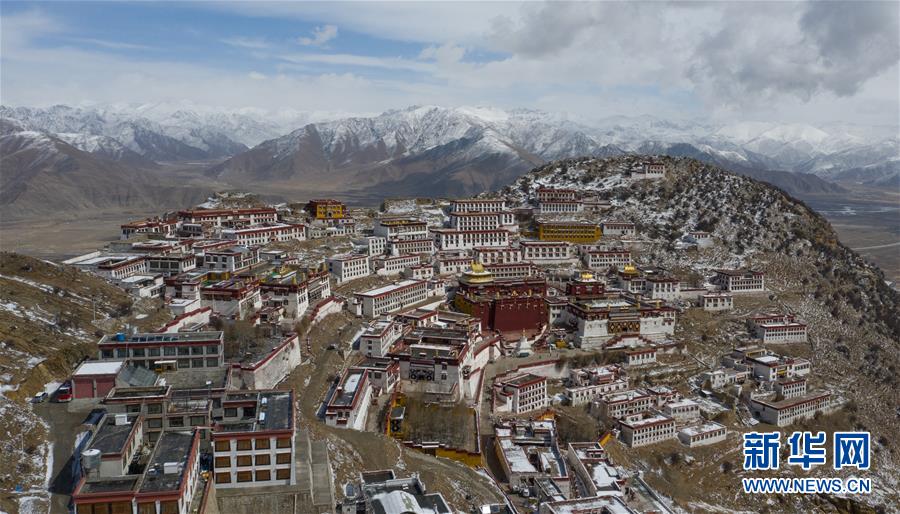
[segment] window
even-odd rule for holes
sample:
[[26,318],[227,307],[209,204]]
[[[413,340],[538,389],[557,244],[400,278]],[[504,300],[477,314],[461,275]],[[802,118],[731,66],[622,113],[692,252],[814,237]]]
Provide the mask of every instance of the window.
[[271,480],[271,474],[270,470],[257,470],[256,473],[256,481],[267,481]]
[[156,419],[148,419],[148,427],[151,428],[161,428],[162,426],[162,420],[158,418],[154,418]]
[[252,472],[250,471],[241,471],[237,473],[237,482],[251,482],[252,480]]
[[148,414],[160,414],[162,411],[162,405],[159,403],[153,403],[147,405],[147,410]]
[[138,503],[138,514],[156,514],[156,506],[155,502],[149,502],[145,503]]
[[[111,350],[102,350],[101,353],[101,358],[105,359],[109,359],[113,358],[113,351]],[[87,507],[90,508],[90,506]]]
[[241,455],[237,457],[237,466],[242,467],[253,466],[252,460],[252,456],[248,455]]
[[204,359],[200,358],[193,358],[195,359],[191,359],[191,367],[195,368],[199,368],[203,367],[204,363]]
[[199,346],[192,346],[190,349],[191,355],[202,355],[203,353],[203,347]]
[[225,472],[221,473],[217,472],[215,475],[215,483],[220,484],[227,484],[231,482],[231,473]]
[[279,453],[277,454],[276,455],[276,464],[287,464],[291,463],[291,454],[289,453]]
[[291,442],[290,438],[278,438],[276,442],[276,448],[290,448],[291,446]]
[[149,348],[148,351],[149,356],[153,357],[157,357],[160,356],[160,349],[158,348]]
[[270,447],[270,439],[268,438],[260,438],[255,440],[255,445],[256,449],[269,449]]
[[190,348],[188,347],[178,347],[177,350],[177,354],[180,356],[185,356],[190,354]]
[[230,467],[231,463],[230,458],[231,457],[225,456],[221,457],[216,457],[215,460],[215,467],[217,468],[221,468]]
[[214,357],[211,357],[206,359],[206,366],[209,367],[216,367],[218,364],[218,359]]
[[271,463],[270,456],[269,454],[258,454],[255,459],[255,463],[257,466],[264,465],[268,465]]
[[177,417],[172,417],[168,418],[168,423],[170,427],[183,427],[184,425],[184,419],[181,415]]
[[199,426],[206,425],[206,418],[202,416],[191,416],[190,418],[190,422],[191,426]]
[[224,411],[224,416],[227,417],[237,417],[237,409],[232,407],[230,408],[225,408]]
[[218,347],[214,345],[208,345],[210,346],[206,346],[206,353],[212,355],[218,354]]
[[242,440],[238,440],[237,443],[237,450],[252,450],[252,440],[248,439],[244,439]]
[[131,404],[126,406],[126,412],[131,414],[136,413],[140,413],[141,411],[142,405],[140,404]]
[[286,468],[282,469],[276,469],[276,479],[279,480],[289,480],[291,477],[291,469],[289,468]]
[[164,355],[167,356],[175,356],[176,354],[176,348],[174,347],[168,346],[164,348]]
[[229,440],[219,440],[215,442],[215,451],[220,452],[226,451],[230,451],[231,445]]
[[164,501],[160,502],[160,514],[179,514],[178,500],[172,501]]

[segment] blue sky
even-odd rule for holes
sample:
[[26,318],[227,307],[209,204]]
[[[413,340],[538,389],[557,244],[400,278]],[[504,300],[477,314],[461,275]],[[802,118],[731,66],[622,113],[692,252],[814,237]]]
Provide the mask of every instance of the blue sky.
[[[415,104],[466,105],[539,108],[585,118],[649,114],[670,118],[690,117],[803,122],[848,121],[873,124],[896,123],[898,78],[897,3],[868,3],[848,11],[836,3],[689,3],[447,3],[435,2],[227,3],[3,2],[1,6],[0,102],[13,105],[176,102],[232,108],[288,109],[366,114]],[[845,25],[858,28],[847,38]]]

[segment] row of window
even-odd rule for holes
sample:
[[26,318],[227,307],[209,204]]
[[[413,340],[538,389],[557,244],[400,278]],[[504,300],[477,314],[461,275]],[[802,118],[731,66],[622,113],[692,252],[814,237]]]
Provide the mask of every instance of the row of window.
[[[240,451],[253,450],[255,440],[255,449],[259,450],[271,448],[271,440],[268,438],[258,438],[256,439],[240,439],[235,441],[236,445],[236,450]],[[228,439],[224,439],[215,441],[215,452],[227,452],[231,451],[232,445],[232,440]],[[291,448],[291,439],[288,437],[280,437],[276,439],[276,448]]]
[[[258,470],[254,472],[250,471],[240,471],[235,474],[235,482],[239,483],[252,482],[263,482],[272,480],[272,475],[270,470]],[[227,472],[221,473],[217,472],[215,476],[215,484],[227,484],[232,483],[232,474]],[[291,477],[291,468],[275,469],[275,480],[289,480]]]
[[[267,453],[254,455],[237,455],[235,462],[237,467],[260,466],[271,465],[271,455]],[[215,468],[230,468],[232,464],[231,456],[220,456],[215,458]],[[291,452],[285,453],[276,453],[275,464],[291,464]]]
[[[129,349],[132,357],[143,357],[148,356],[153,357],[157,357],[161,355],[171,356],[205,355],[215,355],[219,353],[219,345],[196,346],[171,346],[144,348],[133,348],[121,347],[115,349],[115,356],[121,358],[128,358]],[[113,350],[109,349],[105,349],[101,351],[104,358],[113,358]]]

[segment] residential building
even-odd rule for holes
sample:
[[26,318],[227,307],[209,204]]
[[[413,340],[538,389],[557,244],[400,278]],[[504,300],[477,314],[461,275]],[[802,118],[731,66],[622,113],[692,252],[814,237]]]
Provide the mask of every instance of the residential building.
[[571,243],[563,241],[523,241],[519,243],[522,252],[523,260],[538,265],[549,265],[554,264],[569,263],[576,259],[576,247]]
[[154,446],[141,473],[114,477],[86,476],[77,482],[71,495],[76,514],[154,514],[158,513],[173,514],[188,514],[196,494],[204,495],[204,485],[200,480],[199,449],[200,437],[199,430],[164,432]]
[[612,268],[622,268],[633,264],[632,256],[630,251],[625,249],[619,249],[603,250],[594,248],[582,252],[584,264],[591,270],[602,271],[606,271]]
[[468,231],[462,231],[450,229],[433,229],[437,248],[442,251],[469,250],[480,247],[508,247],[510,240],[510,232],[503,229]]
[[543,221],[538,223],[538,239],[541,241],[565,241],[575,243],[592,243],[597,241],[601,237],[602,233],[599,226],[592,223],[572,221],[562,222],[553,222]]
[[720,269],[716,270],[712,282],[720,287],[724,291],[735,293],[756,292],[760,292],[765,291],[765,276],[763,272],[746,269],[727,270],[729,269]]
[[385,514],[405,514],[409,513],[450,514],[452,510],[440,493],[428,493],[425,485],[416,474],[408,478],[397,478],[392,470],[386,470],[361,472],[358,485],[352,489],[356,493],[343,499],[340,507],[339,514],[358,514],[362,513]]
[[339,201],[331,199],[316,199],[308,202],[306,209],[313,217],[319,220],[337,219],[341,219],[345,218],[346,208],[345,204]]
[[818,392],[797,397],[774,401],[761,399],[750,399],[749,404],[750,410],[757,419],[778,427],[792,425],[795,421],[812,418],[818,412],[828,413],[832,408],[831,395],[827,392]]
[[678,438],[681,443],[689,447],[695,447],[713,444],[726,440],[727,432],[725,426],[715,422],[706,422],[699,425],[686,427],[678,432]]
[[201,307],[210,307],[221,316],[237,319],[245,319],[262,307],[259,282],[254,279],[237,279],[233,278],[205,285],[200,288]]
[[239,487],[260,487],[278,485],[293,485],[297,484],[295,466],[296,457],[295,438],[296,434],[294,396],[291,391],[237,391],[225,393],[221,401],[223,417],[215,422],[211,436],[215,488],[220,489]]
[[428,237],[416,239],[398,239],[392,240],[387,243],[388,249],[388,253],[394,256],[420,254],[433,254],[435,250],[434,244],[434,240]]
[[731,310],[733,307],[733,295],[729,293],[717,292],[712,293],[706,293],[701,296],[701,306],[704,311],[716,312],[720,311]]
[[361,305],[362,314],[368,317],[373,318],[389,312],[396,311],[423,301],[428,298],[428,283],[424,281],[407,279],[396,283],[364,292],[354,294],[355,298]]
[[548,201],[541,201],[538,205],[538,210],[540,214],[572,214],[582,212],[584,209],[584,205],[581,201],[573,200],[550,200]]
[[653,444],[676,437],[676,425],[674,419],[656,412],[646,411],[619,420],[620,433],[623,441],[630,447],[638,447]]
[[507,210],[506,200],[499,198],[474,198],[470,199],[459,199],[451,201],[450,211],[455,213],[464,212],[502,212]]
[[203,257],[203,265],[205,269],[216,272],[223,272],[234,273],[244,271],[260,262],[259,251],[259,247],[234,246],[229,247],[210,249],[205,251]]
[[781,314],[768,314],[764,315],[753,316],[747,320],[748,327],[756,338],[761,339],[763,343],[782,343],[807,342],[807,324],[800,321],[793,315]]
[[513,213],[509,211],[483,212],[457,212],[451,211],[449,215],[449,227],[458,231],[472,231],[491,230],[514,226],[517,227]]
[[371,273],[370,256],[363,254],[344,254],[330,257],[326,261],[327,269],[329,274],[334,277],[336,283],[340,285],[355,279],[367,276]]
[[229,225],[234,226],[239,224],[248,225],[257,225],[277,222],[277,211],[273,208],[265,207],[260,208],[218,209],[199,209],[179,211],[178,218],[184,224],[192,224],[207,225],[218,227]]
[[695,401],[688,399],[681,399],[676,401],[668,402],[662,406],[662,413],[672,418],[679,422],[684,422],[700,418],[700,405]]
[[369,378],[370,370],[351,367],[346,370],[325,401],[325,424],[340,428],[348,428],[356,430],[365,430],[369,407],[372,400],[372,388]]
[[573,201],[577,199],[578,193],[575,189],[557,188],[541,187],[536,190],[536,198],[538,202],[563,201]]
[[491,247],[487,248],[474,248],[473,255],[474,260],[484,265],[499,264],[514,264],[523,262],[523,254],[521,248],[499,247]]
[[265,245],[278,242],[297,241],[302,241],[306,240],[306,227],[301,224],[292,224],[281,223],[275,224],[258,225],[246,228],[224,229],[221,232],[222,238],[227,240],[234,241],[239,244],[244,246]]
[[404,329],[403,324],[389,319],[372,321],[365,329],[365,331],[360,337],[359,351],[369,357],[383,357],[387,354],[391,346],[404,334]]
[[494,382],[493,411],[498,414],[507,413],[515,415],[527,412],[545,409],[549,403],[547,392],[547,378],[526,373],[502,377],[497,377]]
[[601,222],[601,228],[604,235],[609,236],[621,237],[626,236],[634,236],[637,234],[636,225],[631,222],[610,220]]
[[158,361],[175,361],[176,369],[214,368],[224,366],[224,336],[222,331],[193,331],[185,332],[142,333],[105,335],[98,341],[98,359],[127,359],[136,366],[154,370]]
[[410,267],[417,266],[422,262],[418,255],[398,255],[396,256],[376,256],[371,259],[373,269],[376,274],[382,276],[398,276],[406,269]]
[[389,240],[394,239],[418,239],[427,238],[429,234],[427,223],[421,220],[412,218],[403,218],[385,217],[376,220],[374,226],[374,235],[384,237]]
[[197,256],[192,253],[170,253],[172,254],[149,255],[146,257],[147,267],[147,271],[154,274],[158,273],[166,276],[170,276],[191,271],[197,268]]

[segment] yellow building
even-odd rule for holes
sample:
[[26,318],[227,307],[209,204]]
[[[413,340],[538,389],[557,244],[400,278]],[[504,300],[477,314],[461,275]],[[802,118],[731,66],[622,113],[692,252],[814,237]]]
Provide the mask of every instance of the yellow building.
[[575,243],[591,243],[596,241],[601,238],[602,233],[600,227],[595,224],[571,221],[572,222],[556,222],[540,223],[538,226],[538,239],[542,241],[563,241]]
[[346,208],[344,204],[336,200],[328,199],[319,199],[315,200],[311,200],[307,205],[307,211],[317,219],[341,219],[345,217],[345,212]]

